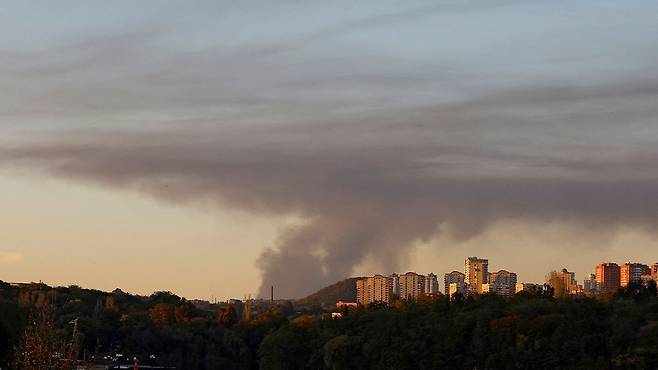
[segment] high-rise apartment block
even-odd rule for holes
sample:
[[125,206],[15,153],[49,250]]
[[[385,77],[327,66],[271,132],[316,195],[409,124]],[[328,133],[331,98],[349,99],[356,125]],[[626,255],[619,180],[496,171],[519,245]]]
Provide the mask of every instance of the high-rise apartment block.
[[655,263],[649,267],[651,276],[652,279],[657,280],[658,280],[658,262]]
[[620,287],[627,287],[631,283],[639,283],[643,275],[650,275],[651,271],[650,267],[644,264],[638,263],[632,263],[628,262],[620,266]]
[[499,295],[512,295],[515,293],[517,280],[517,274],[515,273],[504,270],[501,270],[497,272],[489,273],[488,281],[489,285],[489,291],[495,293]]
[[[629,262],[620,266],[613,262],[602,263],[596,266],[595,274],[590,274],[583,279],[583,285],[578,285],[574,273],[564,269],[552,272],[548,275],[546,284],[540,285],[528,283],[519,283],[516,273],[504,270],[489,273],[488,259],[467,256],[464,263],[464,272],[454,271],[444,274],[444,293],[449,296],[459,293],[466,294],[479,294],[494,293],[498,295],[508,296],[523,291],[536,291],[547,292],[552,286],[555,296],[562,296],[569,294],[608,292],[615,292],[620,288],[635,282],[646,284],[651,279],[658,280],[658,262],[650,265]],[[439,292],[438,277],[433,273],[422,275],[411,271],[401,275],[394,273],[388,276],[380,275],[357,279],[356,283],[358,303],[365,305],[375,302],[389,303],[395,299],[415,300],[422,295],[433,295]]]
[[432,273],[429,274],[425,276],[424,287],[424,293],[427,294],[434,294],[438,293],[439,290],[438,285],[438,280],[436,275]]
[[477,257],[468,257],[465,261],[464,269],[465,279],[465,283],[467,287],[467,291],[470,293],[476,293],[480,294],[483,292],[482,288],[483,284],[488,284],[488,259],[480,259]]
[[391,278],[392,290],[392,295],[397,298],[399,298],[400,294],[399,275],[396,273],[394,273],[389,276],[390,280]]
[[615,263],[603,263],[596,266],[596,278],[597,286],[599,286],[602,291],[611,292],[615,292],[619,289],[620,285],[620,267]]
[[452,272],[444,274],[444,293],[447,295],[452,295],[453,293],[451,290],[451,284],[455,284],[455,292],[463,293],[463,291],[465,284],[465,276],[462,272],[456,271],[452,271]]
[[414,272],[408,272],[399,276],[400,282],[400,299],[416,299],[420,295],[425,292],[425,276],[418,274]]
[[357,302],[360,304],[366,305],[370,303],[377,302],[389,303],[392,297],[392,292],[393,288],[392,279],[389,277],[381,275],[374,275],[374,276],[356,280],[357,296]]
[[583,290],[590,293],[597,292],[599,289],[596,280],[596,275],[594,274],[590,274],[584,278],[583,283]]
[[556,296],[561,297],[567,294],[575,294],[580,292],[580,288],[577,284],[574,272],[570,272],[566,269],[562,269],[562,270],[558,272],[554,271],[549,274],[547,283],[552,287],[555,291]]

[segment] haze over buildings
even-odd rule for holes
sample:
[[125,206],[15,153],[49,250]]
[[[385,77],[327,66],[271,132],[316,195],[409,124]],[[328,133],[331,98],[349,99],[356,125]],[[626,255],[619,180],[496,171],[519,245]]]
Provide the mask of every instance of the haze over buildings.
[[[378,271],[450,272],[462,263],[465,255],[485,255],[530,281],[539,281],[568,254],[573,271],[592,271],[592,261],[654,260],[658,244],[655,227],[658,221],[658,130],[657,3],[652,1],[398,1],[254,2],[241,1],[159,2],[56,1],[48,4],[18,1],[0,4],[0,191],[3,195],[0,279],[11,281],[39,280],[145,293],[165,288],[190,297],[241,297],[248,291],[266,297],[272,284],[281,298],[300,297],[348,276],[372,276]],[[464,283],[481,290],[490,288],[481,274],[467,272]]]

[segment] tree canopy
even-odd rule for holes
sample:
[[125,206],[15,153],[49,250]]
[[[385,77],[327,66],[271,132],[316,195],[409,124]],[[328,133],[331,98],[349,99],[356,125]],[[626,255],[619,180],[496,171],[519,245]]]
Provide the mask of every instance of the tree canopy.
[[[79,360],[89,363],[106,361],[125,362],[134,355],[143,364],[174,366],[180,369],[405,369],[570,368],[658,368],[658,301],[655,283],[631,286],[614,294],[557,298],[541,293],[521,293],[508,298],[492,295],[448,299],[442,296],[426,297],[417,301],[398,301],[388,306],[381,304],[342,310],[342,319],[313,311],[295,311],[290,304],[269,305],[262,302],[246,305],[237,302],[214,305],[198,305],[167,292],[159,292],[147,297],[134,296],[120,291],[107,292],[71,287],[52,288],[42,285],[15,287],[0,283],[0,368],[10,368],[20,359],[16,350],[35,329],[29,317],[45,307],[52,309],[53,343],[68,343],[72,334],[72,320],[77,319],[79,334]],[[241,320],[243,310],[247,306],[254,310],[248,321]]]

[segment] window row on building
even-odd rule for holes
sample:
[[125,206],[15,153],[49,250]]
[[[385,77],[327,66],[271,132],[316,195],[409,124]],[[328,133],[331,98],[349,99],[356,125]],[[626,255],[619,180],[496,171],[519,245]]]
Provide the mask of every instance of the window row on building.
[[[423,294],[428,295],[439,293],[439,286],[436,274],[421,275],[414,272],[408,272],[402,275],[394,274],[388,276],[380,275],[358,279],[356,283],[357,293],[357,301],[362,304],[368,304],[374,302],[389,303],[393,298],[414,299]],[[464,272],[455,271],[444,274],[444,294],[451,296],[456,293],[469,294],[495,293],[501,295],[510,295],[516,293],[517,274],[505,270],[489,273],[488,268],[488,260],[475,257],[468,257],[465,261]]]
[[475,257],[469,257],[465,259],[464,268],[464,273],[457,271],[453,271],[444,275],[444,294],[452,296],[456,293],[467,294],[474,294],[495,293],[501,295],[510,295],[515,293],[517,281],[517,274],[506,270],[500,270],[497,272],[488,272],[488,260]]
[[374,302],[388,303],[394,298],[411,299],[415,299],[422,294],[429,295],[438,293],[438,283],[437,276],[432,273],[425,275],[418,274],[414,272],[408,272],[402,275],[394,274],[387,276],[378,274],[371,277],[360,278],[356,280],[357,302],[365,305]]
[[[444,294],[450,296],[458,293],[466,295],[493,293],[500,295],[511,295],[522,291],[552,288],[555,295],[560,296],[569,294],[605,292],[615,292],[621,287],[625,287],[632,283],[638,283],[652,279],[658,281],[658,262],[650,266],[639,263],[626,263],[620,266],[615,263],[608,262],[597,265],[595,269],[595,274],[591,274],[585,278],[582,286],[577,283],[574,272],[563,269],[559,271],[553,271],[547,275],[547,283],[542,285],[517,282],[517,273],[501,270],[489,273],[488,260],[475,257],[467,257],[464,263],[464,272],[454,271],[444,274]],[[425,275],[418,274],[414,272],[408,272],[402,275],[394,274],[388,276],[380,275],[358,279],[356,283],[358,303],[365,305],[374,302],[388,303],[395,298],[408,299],[415,299],[424,294],[429,295],[438,293],[439,289],[437,276],[432,273]]]
[[658,262],[650,266],[639,263],[625,263],[620,266],[616,263],[606,262],[595,266],[595,273],[589,275],[584,278],[582,286],[576,283],[575,274],[564,269],[559,272],[552,271],[547,277],[547,282],[554,290],[556,295],[559,296],[566,294],[612,292],[616,292],[620,288],[626,287],[632,283],[641,283],[645,281],[658,279]]
[[584,290],[591,292],[615,292],[621,287],[626,287],[632,283],[639,283],[649,280],[658,280],[658,263],[655,263],[650,266],[645,264],[628,262],[621,265],[612,262],[600,263],[595,268],[595,273],[586,278],[584,284]]

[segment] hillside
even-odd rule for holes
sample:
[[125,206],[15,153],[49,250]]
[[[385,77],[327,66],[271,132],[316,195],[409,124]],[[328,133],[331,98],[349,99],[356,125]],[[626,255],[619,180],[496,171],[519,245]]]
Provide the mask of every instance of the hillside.
[[295,305],[299,307],[305,307],[317,305],[322,306],[334,305],[339,300],[352,302],[356,302],[356,280],[359,278],[348,278],[326,287],[304,298],[300,299],[295,302]]

